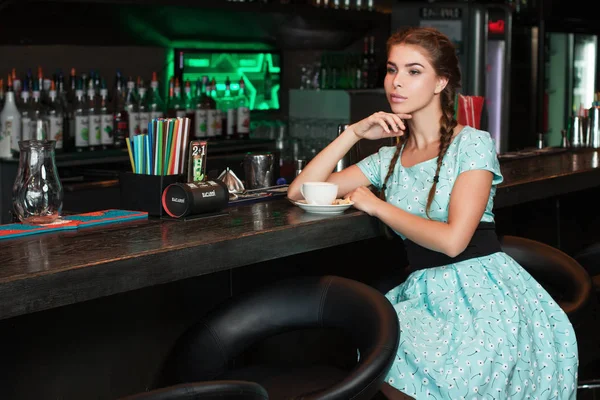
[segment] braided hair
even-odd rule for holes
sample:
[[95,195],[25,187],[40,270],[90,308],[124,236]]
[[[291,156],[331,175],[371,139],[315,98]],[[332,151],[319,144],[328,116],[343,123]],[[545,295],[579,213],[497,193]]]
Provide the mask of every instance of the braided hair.
[[[447,36],[435,29],[423,27],[410,27],[394,33],[387,41],[387,51],[389,55],[392,46],[403,44],[419,46],[426,54],[437,75],[445,78],[449,81],[440,94],[442,113],[440,120],[440,139],[436,170],[431,188],[428,195],[426,209],[426,214],[429,218],[429,210],[434,198],[441,168],[443,164],[443,159],[451,142],[457,122],[454,117],[455,92],[460,86],[461,77],[458,58],[453,44]],[[387,183],[393,172],[400,156],[402,148],[410,136],[410,132],[408,128],[404,135],[400,137],[396,145],[396,149],[379,194],[380,198],[385,200],[385,191],[387,187]]]

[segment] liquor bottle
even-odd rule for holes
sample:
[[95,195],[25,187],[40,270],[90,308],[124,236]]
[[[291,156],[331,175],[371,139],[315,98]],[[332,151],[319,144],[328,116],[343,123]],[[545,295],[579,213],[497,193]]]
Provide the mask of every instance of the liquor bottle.
[[0,109],[3,107],[5,99],[4,84],[4,83],[3,79],[0,79]]
[[203,76],[201,82],[199,78],[196,83],[196,105],[195,110],[194,135],[197,138],[207,138],[207,114],[208,108],[204,107],[208,104],[207,99],[206,89],[208,82],[208,76]]
[[42,105],[41,92],[38,86],[38,81],[35,81],[33,87],[31,102],[31,138],[37,140],[43,140],[48,138],[48,121],[46,114],[45,106]]
[[125,88],[124,90],[125,84],[124,78],[122,75],[120,69],[117,69],[116,72],[113,86],[113,90],[109,93],[109,101],[113,104],[116,100],[117,96],[122,94],[124,99],[125,93]]
[[31,90],[32,90],[33,86],[33,81],[34,81],[31,69],[29,68],[28,67],[26,78],[25,76],[24,83],[24,88],[26,83],[28,89]]
[[217,83],[214,76],[211,81],[211,95],[214,100],[216,105],[215,120],[216,125],[215,126],[215,133],[216,137],[220,137],[224,135],[224,131],[225,127],[223,123],[224,116],[220,105],[222,100],[222,94],[223,93],[219,94],[218,87]]
[[13,68],[11,74],[13,86],[13,90],[15,95],[15,100],[17,104],[19,103],[21,95],[22,87],[22,83],[20,79],[17,75],[16,70],[17,69]]
[[21,140],[21,116],[17,106],[17,104],[12,82],[12,77],[9,73],[7,81],[8,85],[7,84],[6,98],[0,116],[0,157],[7,158],[19,152],[18,142]]
[[185,117],[190,118],[190,127],[193,127],[195,123],[195,106],[196,102],[194,97],[194,93],[192,91],[191,82],[188,80],[186,80],[184,88],[184,95],[183,102],[185,110]]
[[175,78],[174,80],[173,97],[171,101],[171,117],[180,117],[184,118],[186,115],[186,109],[184,100],[182,96],[180,83],[179,78]]
[[83,78],[77,82],[77,87],[75,91],[75,101],[73,105],[75,128],[75,150],[80,152],[89,148],[89,117],[86,111],[86,103],[83,88]]
[[125,108],[128,114],[128,118],[129,137],[131,141],[134,136],[140,134],[140,126],[138,108],[138,104],[139,104],[137,96],[135,92],[135,82],[130,76],[127,82],[127,89],[125,101]]
[[99,99],[101,85],[102,79],[99,73],[97,72],[94,73],[93,83],[94,91],[95,89],[96,98]]
[[68,99],[68,89],[65,84],[62,72],[59,72],[57,80],[57,87],[56,85],[58,102],[62,108],[63,115],[62,136],[62,147],[65,152],[73,151],[75,147],[74,128],[74,118],[72,106]]
[[214,77],[212,79],[206,88],[206,95],[207,95],[205,107],[207,111],[207,138],[214,138],[221,134],[221,122],[218,111],[216,105],[216,101],[213,96],[213,92],[216,96],[216,81]]
[[370,74],[369,47],[369,38],[365,36],[364,39],[364,47],[363,51],[361,71],[362,71],[362,88],[365,89],[369,87],[370,78]]
[[164,103],[160,95],[159,84],[156,72],[153,72],[150,86],[151,88],[150,98],[148,107],[150,112],[150,120],[158,118],[162,118],[164,115]]
[[264,95],[264,100],[266,101],[270,101],[272,97],[272,80],[271,73],[269,68],[269,64],[265,58],[264,65],[264,71],[265,69],[263,85]]
[[239,138],[244,138],[244,139],[249,137],[250,119],[250,111],[249,106],[250,102],[245,89],[245,82],[242,77],[239,82],[239,91],[237,103],[237,115],[236,119],[237,125],[237,134]]
[[41,66],[38,66],[37,77],[37,86],[39,90],[40,94],[40,101],[45,107],[48,103],[47,99],[48,93],[49,88],[45,88],[44,85],[44,81],[43,70]]
[[118,80],[116,84],[115,92],[113,94],[113,130],[114,146],[117,148],[126,148],[126,138],[129,137],[129,126],[128,128],[129,117],[125,105],[125,92],[123,89],[122,81]]
[[98,99],[96,95],[95,90],[93,86],[93,81],[89,81],[88,85],[86,103],[86,111],[88,116],[89,122],[89,150],[97,150],[101,148],[101,127],[100,114],[98,108]]
[[57,93],[55,82],[51,82],[48,98],[48,111],[49,129],[48,140],[55,140],[55,150],[59,152],[63,151],[63,140],[64,116],[63,107]]
[[375,48],[375,37],[370,35],[369,40],[369,44],[370,42],[369,49],[368,65],[369,73],[369,88],[374,88],[378,86],[378,68],[376,59]]
[[29,80],[26,79],[23,83],[23,88],[21,92],[21,100],[18,106],[21,114],[21,140],[28,140],[32,139],[31,118],[32,112],[31,107],[31,103],[32,105],[29,89]]
[[148,134],[148,127],[150,120],[149,101],[149,97],[147,93],[147,89],[143,86],[143,82],[139,79],[138,88],[138,105],[139,125],[141,134]]
[[76,69],[72,67],[70,73],[69,77],[69,81],[66,93],[66,97],[67,101],[71,107],[75,102],[75,92],[77,88],[77,80]]
[[99,109],[100,116],[100,120],[101,142],[103,149],[106,149],[114,147],[113,122],[113,116],[109,108],[108,89],[106,88],[106,84],[104,80],[102,80],[100,86],[99,92],[100,96]]
[[319,70],[319,89],[328,89],[329,87],[329,69],[328,60],[327,56],[325,52],[323,52],[321,58],[321,60]]
[[223,135],[226,139],[230,139],[235,138],[237,125],[236,121],[237,113],[237,106],[231,93],[231,83],[229,77],[227,77],[225,83],[225,92],[221,104],[222,117]]

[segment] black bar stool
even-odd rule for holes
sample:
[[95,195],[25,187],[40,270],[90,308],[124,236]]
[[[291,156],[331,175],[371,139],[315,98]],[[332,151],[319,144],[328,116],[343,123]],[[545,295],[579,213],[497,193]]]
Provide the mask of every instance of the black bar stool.
[[[240,380],[257,382],[267,390],[270,400],[300,398],[307,400],[368,400],[377,394],[396,356],[400,335],[398,318],[392,305],[381,293],[364,283],[336,276],[292,278],[247,294],[235,297],[204,317],[185,332],[177,342],[165,364],[159,387],[189,382],[216,380]],[[315,329],[336,332],[340,341],[348,340],[352,364],[347,368],[309,363],[290,364],[288,360],[278,360],[268,363],[246,363],[241,355],[255,348],[258,343],[284,332]],[[310,352],[318,343],[293,343],[303,351]]]
[[592,304],[592,281],[585,269],[572,257],[558,249],[538,241],[521,237],[505,235],[499,237],[503,251],[514,259],[538,281],[561,307],[575,328],[585,320]]

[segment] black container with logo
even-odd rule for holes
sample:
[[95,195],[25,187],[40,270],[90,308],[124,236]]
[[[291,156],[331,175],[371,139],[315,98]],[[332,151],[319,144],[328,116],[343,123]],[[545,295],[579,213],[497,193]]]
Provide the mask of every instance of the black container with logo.
[[180,218],[188,216],[218,212],[222,210],[228,205],[229,195],[227,186],[221,181],[217,179],[215,180],[202,181],[183,183],[174,183],[167,186],[163,192],[162,203],[164,209],[168,215],[174,218]]
[[184,181],[184,176],[180,174],[176,175],[154,175],[138,174],[127,171],[123,172],[119,175],[120,203],[122,209],[148,212],[149,216],[160,217],[166,214],[162,206],[162,195],[165,189],[171,184]]

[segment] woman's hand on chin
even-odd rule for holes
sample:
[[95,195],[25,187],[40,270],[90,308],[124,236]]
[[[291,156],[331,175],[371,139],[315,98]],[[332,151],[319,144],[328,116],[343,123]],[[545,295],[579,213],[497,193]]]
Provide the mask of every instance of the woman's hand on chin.
[[411,119],[411,114],[398,114],[382,112],[377,112],[353,124],[349,127],[358,138],[373,140],[389,137],[396,137],[404,135],[406,128],[405,119]]

